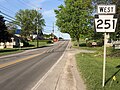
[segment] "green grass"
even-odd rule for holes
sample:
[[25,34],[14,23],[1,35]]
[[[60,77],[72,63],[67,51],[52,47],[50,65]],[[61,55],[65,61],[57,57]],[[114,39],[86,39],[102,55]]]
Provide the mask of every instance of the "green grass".
[[[76,57],[78,69],[82,74],[83,77],[87,86],[87,90],[120,90],[120,68],[114,68],[119,65],[120,65],[120,57],[116,57],[108,55],[106,65],[106,84],[104,88],[102,88],[102,75],[103,59],[103,47],[87,48],[86,49],[85,47],[81,49],[96,50],[96,52],[94,53],[80,53],[76,55]],[[112,78],[115,73],[117,74],[115,75],[117,79],[117,80],[112,82]],[[112,54],[111,52],[111,48],[107,48],[107,52],[108,54]]]
[[[51,40],[39,40],[38,43],[39,46],[38,47],[45,46],[49,45],[48,44],[47,42]],[[37,41],[29,41],[29,44],[35,46],[33,47],[37,47],[37,43]]]
[[12,48],[14,49],[0,49],[0,56],[12,54],[23,52],[24,51],[17,48]]
[[[33,49],[37,47],[37,41],[31,41],[28,43],[32,46],[28,47],[18,48],[7,49],[7,48],[4,49],[0,49],[0,56],[12,54],[23,52],[24,50]],[[39,46],[38,47],[46,46],[50,43],[47,42],[50,40],[39,40]]]

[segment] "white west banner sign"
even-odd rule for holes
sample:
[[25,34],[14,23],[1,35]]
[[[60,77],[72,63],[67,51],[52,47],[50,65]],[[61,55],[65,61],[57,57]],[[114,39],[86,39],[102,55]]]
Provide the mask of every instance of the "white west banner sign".
[[97,13],[100,14],[115,14],[116,12],[116,6],[114,5],[98,5],[97,8]]

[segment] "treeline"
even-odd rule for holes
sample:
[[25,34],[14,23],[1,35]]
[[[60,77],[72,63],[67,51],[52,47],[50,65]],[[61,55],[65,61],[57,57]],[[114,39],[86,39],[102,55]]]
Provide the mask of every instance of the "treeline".
[[15,18],[15,19],[10,22],[5,23],[4,16],[0,15],[0,42],[3,42],[10,41],[9,38],[10,40],[9,36],[13,35],[19,26],[21,29],[21,34],[20,32],[21,37],[25,38],[29,38],[31,34],[36,33],[38,33],[38,35],[42,34],[43,26],[45,26],[45,20],[43,18],[42,14],[35,10],[32,10],[27,9],[23,10],[20,10],[16,13]]
[[100,4],[116,4],[117,10],[116,8],[117,13],[116,13],[118,17],[118,20],[117,29],[115,33],[109,33],[112,35],[110,35],[112,39],[116,39],[116,35],[119,35],[120,37],[120,14],[119,16],[120,12],[120,1],[118,0],[65,0],[63,5],[58,6],[58,9],[55,10],[56,16],[57,19],[56,24],[59,28],[60,31],[62,32],[69,33],[72,39],[77,40],[79,46],[79,39],[82,38],[99,39],[103,39],[103,33],[96,33],[94,29],[94,15],[96,11],[97,5]]

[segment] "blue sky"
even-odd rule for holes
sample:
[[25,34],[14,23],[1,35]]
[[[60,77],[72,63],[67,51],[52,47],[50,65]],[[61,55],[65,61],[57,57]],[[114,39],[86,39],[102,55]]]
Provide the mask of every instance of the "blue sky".
[[[63,1],[65,0],[0,0],[0,11],[1,11],[10,16],[14,17],[16,12],[17,12],[21,9],[31,9],[42,8],[42,10],[39,10],[39,13],[42,13],[43,17],[44,18],[46,23],[46,27],[44,27],[44,32],[47,33],[51,33],[53,29],[53,23],[55,24],[56,20],[55,16],[54,9],[57,9],[58,6],[64,3]],[[57,26],[54,27],[55,29],[55,35],[63,37],[67,39],[68,39],[70,38],[68,34],[64,34],[59,32],[57,28]],[[1,12],[0,14],[2,15]]]

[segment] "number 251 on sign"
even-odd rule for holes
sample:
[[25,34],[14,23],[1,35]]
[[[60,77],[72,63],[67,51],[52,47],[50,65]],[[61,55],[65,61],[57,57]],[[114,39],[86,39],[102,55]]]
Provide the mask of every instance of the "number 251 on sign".
[[98,18],[95,18],[95,24],[96,32],[115,32],[116,25],[117,21],[117,18],[114,18],[114,15],[99,15]]

